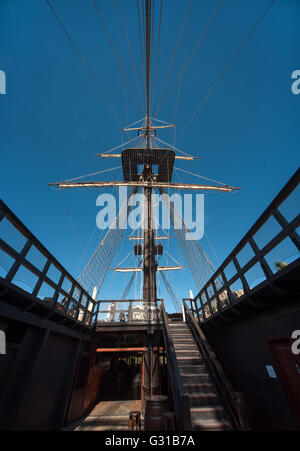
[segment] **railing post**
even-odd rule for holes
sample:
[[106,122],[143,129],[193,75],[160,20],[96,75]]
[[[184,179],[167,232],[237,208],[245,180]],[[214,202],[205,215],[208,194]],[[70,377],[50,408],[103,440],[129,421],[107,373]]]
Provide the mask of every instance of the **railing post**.
[[204,288],[204,292],[206,297],[206,305],[208,305],[209,310],[211,318],[213,316],[212,305],[211,307],[211,302],[210,298],[208,294],[207,288]]
[[162,314],[163,332],[165,345],[168,362],[168,370],[170,381],[171,392],[172,394],[176,417],[177,424],[180,429],[187,430],[191,430],[191,421],[190,414],[189,397],[184,391],[182,384],[181,378],[172,340],[169,329],[167,315],[163,303],[161,305]]
[[51,317],[56,308],[57,302],[59,295],[60,290],[63,282],[64,280],[65,274],[62,272],[56,288],[53,298],[52,313],[48,316]]
[[214,280],[213,278],[211,282],[214,292],[214,294],[216,299],[217,305],[217,309],[219,313],[221,310],[221,304],[217,288],[216,289],[216,285]]
[[251,429],[250,423],[248,418],[246,406],[245,397],[243,393],[236,392],[236,409],[238,413],[239,422],[240,426],[240,429],[244,431],[250,431]]
[[224,372],[213,350],[210,346],[202,330],[196,321],[185,302],[184,305],[186,312],[186,318],[199,350],[203,356],[212,380],[215,384],[215,388],[218,394],[228,418],[231,422],[232,428],[239,430],[245,428],[245,430],[250,429],[245,411],[245,405],[243,397],[241,394],[236,394],[233,389],[230,382]]
[[37,297],[39,291],[43,282],[47,272],[49,268],[51,263],[50,259],[48,259],[45,264],[43,269],[32,293],[33,296],[36,297]]
[[237,274],[242,283],[243,287],[244,293],[248,295],[250,291],[250,288],[248,283],[242,270],[238,261],[236,257],[236,255],[235,254],[232,258],[232,260],[234,264],[237,271]]
[[299,251],[300,249],[300,240],[298,235],[295,231],[290,229],[290,225],[288,222],[280,212],[277,208],[274,208],[273,213],[272,213],[275,218],[282,228],[282,229],[287,231],[287,234],[290,238],[297,248]]
[[185,394],[183,394],[181,398],[182,406],[182,420],[181,420],[184,432],[185,431],[191,431],[192,429],[191,416],[190,412],[189,395]]
[[22,264],[32,244],[31,240],[28,239],[24,246],[22,250],[19,254],[17,258],[11,267],[8,273],[5,278],[7,280],[5,281],[11,282],[17,272],[19,268]]
[[270,278],[274,275],[273,274],[268,264],[263,255],[262,256],[260,250],[258,247],[252,235],[250,238],[249,236],[249,243],[255,254],[258,258],[258,260],[267,279],[272,279]]

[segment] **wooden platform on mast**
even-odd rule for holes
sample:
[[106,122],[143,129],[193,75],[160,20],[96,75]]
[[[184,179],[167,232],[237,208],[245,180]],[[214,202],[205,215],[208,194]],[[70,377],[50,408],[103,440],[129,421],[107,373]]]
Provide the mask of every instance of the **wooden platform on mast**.
[[124,177],[124,181],[139,181],[140,177],[139,170],[139,165],[151,164],[150,165],[158,166],[156,176],[158,182],[170,182],[172,178],[173,168],[175,156],[175,152],[170,149],[162,149],[154,148],[156,149],[135,148],[131,149],[127,148],[121,153],[122,159],[122,164]]

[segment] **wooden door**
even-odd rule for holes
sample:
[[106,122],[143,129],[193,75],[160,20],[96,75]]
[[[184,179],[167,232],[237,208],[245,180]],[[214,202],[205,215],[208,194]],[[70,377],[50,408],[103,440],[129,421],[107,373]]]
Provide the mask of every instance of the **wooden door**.
[[274,337],[268,338],[266,341],[270,351],[274,365],[275,370],[278,377],[283,386],[289,400],[291,406],[295,414],[300,426],[300,356],[292,353],[292,340],[287,334],[286,336]]

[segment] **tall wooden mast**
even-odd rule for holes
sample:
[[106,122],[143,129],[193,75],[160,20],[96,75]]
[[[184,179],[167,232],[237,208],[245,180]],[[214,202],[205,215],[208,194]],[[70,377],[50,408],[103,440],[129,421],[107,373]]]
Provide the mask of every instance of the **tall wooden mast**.
[[[149,337],[152,329],[151,324],[154,319],[151,309],[156,306],[156,277],[157,267],[155,258],[156,252],[153,223],[152,193],[155,188],[160,191],[171,188],[179,189],[200,190],[230,191],[241,189],[225,185],[221,186],[196,184],[172,183],[173,168],[175,159],[191,161],[199,157],[185,156],[177,156],[171,148],[151,148],[151,136],[156,136],[157,129],[163,129],[175,126],[170,124],[157,126],[151,122],[150,113],[150,92],[152,24],[152,12],[153,0],[144,0],[145,22],[145,79],[146,101],[146,115],[142,127],[124,128],[123,131],[137,131],[139,136],[144,137],[144,146],[137,148],[125,148],[121,154],[96,154],[105,158],[122,158],[124,181],[94,181],[82,182],[64,181],[56,183],[48,183],[59,188],[98,188],[124,186],[133,188],[135,193],[139,188],[144,191],[144,243],[142,252],[143,256],[143,299],[149,325]],[[140,167],[143,168],[140,174]]]
[[[133,187],[135,194],[140,187],[144,193],[144,242],[143,249],[139,254],[143,254],[143,290],[144,316],[148,323],[148,330],[146,347],[147,351],[144,355],[144,361],[146,370],[143,388],[143,399],[148,394],[152,395],[159,391],[158,372],[158,354],[154,351],[159,348],[155,345],[155,331],[157,299],[156,292],[156,274],[157,270],[179,269],[179,267],[157,267],[155,256],[158,251],[154,241],[152,193],[155,188],[161,191],[167,188],[201,190],[232,191],[240,188],[234,188],[227,185],[219,186],[198,185],[194,184],[172,183],[173,168],[175,159],[191,161],[198,157],[187,156],[176,156],[174,150],[169,148],[151,148],[151,136],[156,136],[156,130],[175,126],[170,124],[157,126],[152,124],[150,116],[150,90],[151,60],[152,0],[144,0],[145,22],[145,60],[146,116],[141,127],[122,129],[126,131],[138,131],[138,136],[144,137],[144,145],[139,148],[125,148],[121,154],[98,154],[103,157],[120,157],[122,162],[124,181],[94,182],[62,182],[48,184],[58,186],[58,188],[73,188],[78,187],[95,188],[117,186]],[[139,268],[128,268],[132,270]]]
[[[148,187],[144,187],[144,237],[143,260],[144,279],[143,286],[143,294],[144,304],[148,307],[150,313],[150,303],[156,301],[156,282],[155,259],[154,245],[153,226],[152,222],[153,218],[152,205],[152,188],[151,184],[153,181],[152,161],[150,159],[144,162],[143,181],[148,181],[150,186]],[[150,0],[145,0],[146,26],[146,72],[145,76],[146,84],[146,113],[145,136],[145,146],[147,151],[150,151],[151,146],[150,127],[150,68],[151,48],[150,44],[151,40],[151,4]]]

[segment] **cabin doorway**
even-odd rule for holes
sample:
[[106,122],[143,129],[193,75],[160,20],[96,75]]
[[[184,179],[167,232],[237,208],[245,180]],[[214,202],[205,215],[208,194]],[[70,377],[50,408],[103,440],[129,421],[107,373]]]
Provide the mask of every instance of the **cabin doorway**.
[[102,379],[100,384],[99,399],[102,401],[141,400],[141,385],[143,352],[129,351],[127,352],[113,352],[97,353],[97,358],[101,360],[102,372]]

